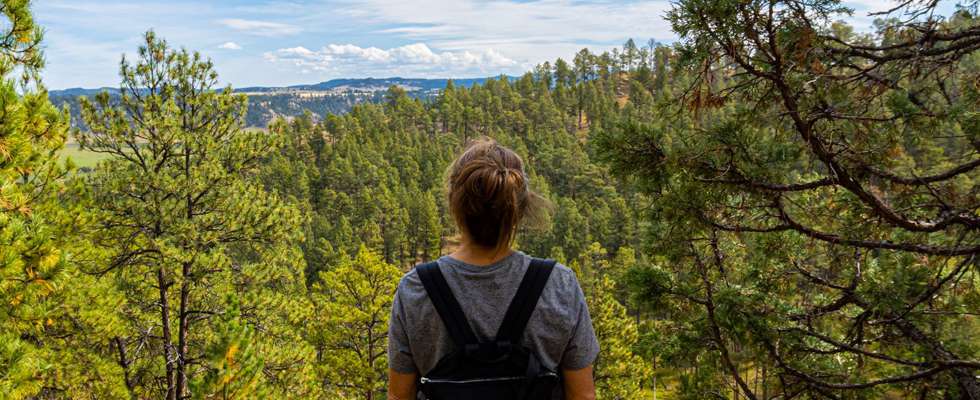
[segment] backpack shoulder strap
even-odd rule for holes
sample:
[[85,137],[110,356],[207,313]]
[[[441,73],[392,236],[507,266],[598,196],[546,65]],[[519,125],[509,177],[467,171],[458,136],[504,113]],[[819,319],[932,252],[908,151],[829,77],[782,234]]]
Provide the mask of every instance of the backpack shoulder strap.
[[478,344],[478,339],[467,322],[464,312],[452,292],[439,268],[437,262],[433,261],[416,266],[416,270],[428,295],[448,332],[457,347],[465,350],[468,344],[473,345]]
[[525,329],[554,268],[556,261],[533,258],[522,280],[518,289],[507,310],[503,321],[497,333],[497,341],[508,341],[514,345],[519,344]]

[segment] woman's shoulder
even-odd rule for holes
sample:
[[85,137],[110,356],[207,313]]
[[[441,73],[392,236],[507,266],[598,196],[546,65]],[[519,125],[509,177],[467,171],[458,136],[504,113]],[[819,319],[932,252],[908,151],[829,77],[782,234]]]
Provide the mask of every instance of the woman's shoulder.
[[[549,284],[545,287],[550,287],[559,292],[565,292],[574,291],[579,289],[579,283],[575,271],[560,262],[556,262],[549,278]],[[530,259],[534,258],[531,256],[526,256]]]
[[423,300],[426,297],[425,290],[420,278],[415,268],[413,267],[402,276],[396,290],[397,295],[403,302],[406,301],[410,302]]
[[584,303],[584,295],[574,270],[560,263],[555,264],[548,281],[543,290],[538,305],[538,313],[544,319],[563,326],[576,320]]
[[[575,270],[557,261],[549,278],[548,289],[562,293],[581,291]],[[424,297],[425,293],[425,289],[417,271],[416,266],[407,271],[400,280],[397,291],[402,295],[413,297]],[[523,253],[519,253],[527,259],[524,265],[529,266],[530,262],[534,257]]]
[[552,273],[555,281],[562,289],[569,290],[579,290],[579,283],[576,274],[574,270],[560,263],[556,263],[555,268]]

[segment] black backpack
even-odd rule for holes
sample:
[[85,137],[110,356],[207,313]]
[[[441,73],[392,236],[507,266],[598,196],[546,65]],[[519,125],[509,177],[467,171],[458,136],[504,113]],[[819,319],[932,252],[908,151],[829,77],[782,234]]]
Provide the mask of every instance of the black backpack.
[[464,314],[435,261],[415,267],[429,296],[455,345],[455,350],[440,360],[434,368],[419,378],[418,385],[420,391],[428,400],[453,400],[457,399],[486,400],[512,399],[517,400],[551,399],[560,381],[559,375],[543,366],[533,351],[521,345],[521,338],[546,283],[555,265],[555,261],[534,258],[531,262],[497,332],[495,341],[480,342],[467,322]]

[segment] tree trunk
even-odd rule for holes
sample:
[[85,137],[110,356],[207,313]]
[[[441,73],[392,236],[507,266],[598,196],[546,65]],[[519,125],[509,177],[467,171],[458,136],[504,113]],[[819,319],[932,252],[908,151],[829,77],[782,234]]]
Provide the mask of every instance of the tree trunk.
[[768,399],[769,395],[767,385],[767,365],[764,361],[762,364],[762,387],[761,391],[763,400],[764,399]]
[[[414,264],[419,255],[419,241],[423,240],[426,236],[415,234],[413,240],[411,241],[410,256],[410,262]],[[418,231],[416,228],[416,234]],[[423,258],[424,261],[424,255]]]
[[180,302],[179,306],[178,335],[177,374],[177,382],[176,384],[178,400],[184,398],[184,393],[186,393],[187,380],[186,373],[186,364],[188,345],[187,341],[188,323],[188,319],[189,285],[191,264],[185,261],[182,266],[182,279],[180,289]]
[[[373,327],[368,326],[366,330],[368,342],[367,360],[368,368],[373,371],[373,364],[372,359],[374,352],[374,342],[372,332]],[[368,386],[365,391],[366,397],[367,400],[373,400],[373,387],[369,385],[373,382],[368,382]]]
[[653,373],[653,400],[657,400],[657,393],[658,389],[657,388],[657,359],[655,356],[652,361]]
[[136,400],[137,398],[134,391],[134,386],[130,378],[130,360],[127,359],[126,354],[126,346],[120,337],[116,336],[113,340],[117,347],[118,355],[118,362],[124,373],[124,382],[131,399]]
[[709,325],[708,327],[718,348],[723,364],[729,371],[734,381],[734,387],[735,399],[738,400],[738,392],[739,388],[743,391],[746,398],[752,400],[757,400],[757,398],[740,375],[737,364],[733,361],[729,352],[716,318],[715,311],[715,306],[713,302],[713,287],[707,273],[705,265],[698,259],[698,264],[703,283],[705,287],[705,308],[707,313]]
[[174,385],[174,369],[171,360],[171,351],[172,347],[169,314],[169,304],[167,296],[168,289],[170,284],[166,280],[166,273],[162,265],[158,270],[157,274],[160,300],[161,317],[162,327],[163,355],[166,372],[166,383],[167,391],[165,399],[170,400],[176,400],[176,391]]
[[[186,369],[187,352],[188,348],[187,340],[188,324],[188,308],[191,272],[191,262],[186,261],[181,264],[181,278],[178,323],[178,346],[177,369],[177,400],[182,400],[186,391],[187,382]],[[189,146],[184,146],[184,155],[183,166],[185,179],[191,181],[191,150]],[[189,223],[193,218],[194,201],[192,195],[188,193],[185,198],[185,216]],[[183,125],[186,129],[190,129],[186,116]],[[181,114],[185,116],[188,114],[186,110]]]

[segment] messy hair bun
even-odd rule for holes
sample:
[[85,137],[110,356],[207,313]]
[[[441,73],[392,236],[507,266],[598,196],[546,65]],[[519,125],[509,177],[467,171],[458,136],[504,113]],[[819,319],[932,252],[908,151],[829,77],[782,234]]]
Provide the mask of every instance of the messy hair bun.
[[450,166],[448,177],[448,199],[450,211],[458,226],[478,245],[490,248],[496,248],[511,245],[517,229],[524,218],[538,219],[545,203],[543,199],[528,188],[528,179],[523,167],[523,161],[515,152],[497,143],[491,139],[479,139],[471,142],[465,151]]

